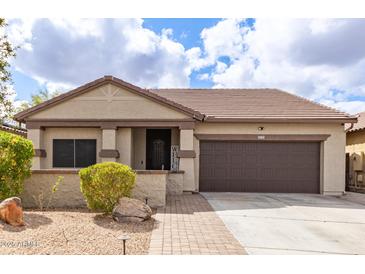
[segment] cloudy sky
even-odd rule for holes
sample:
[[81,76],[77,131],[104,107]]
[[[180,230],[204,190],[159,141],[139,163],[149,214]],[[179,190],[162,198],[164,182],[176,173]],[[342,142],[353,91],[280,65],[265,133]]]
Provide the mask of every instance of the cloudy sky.
[[12,61],[12,69],[14,85],[18,100],[27,100],[42,87],[46,87],[50,90],[68,90],[105,75],[113,75],[131,83],[144,87],[227,87],[279,88],[351,113],[365,111],[365,19],[359,19],[190,19],[54,19],[8,19],[8,36],[14,44],[20,46],[16,59]]

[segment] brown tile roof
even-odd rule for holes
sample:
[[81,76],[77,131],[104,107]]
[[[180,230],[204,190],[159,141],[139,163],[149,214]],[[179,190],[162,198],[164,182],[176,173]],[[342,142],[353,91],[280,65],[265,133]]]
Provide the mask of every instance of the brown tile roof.
[[10,132],[11,133],[19,135],[25,137],[27,136],[27,130],[23,128],[17,127],[13,125],[5,123],[0,123],[0,131]]
[[242,121],[253,122],[257,121],[278,122],[292,121],[297,122],[356,122],[356,118],[345,113],[336,110],[310,101],[283,91],[272,89],[149,89],[144,89],[131,84],[112,76],[105,76],[101,78],[79,87],[17,114],[14,117],[16,121],[23,122],[30,116],[38,112],[84,93],[92,89],[108,83],[122,87],[134,93],[138,94],[156,102],[184,113],[198,120],[217,121]]
[[271,121],[296,120],[337,121],[341,120],[347,122],[356,121],[356,118],[348,114],[308,100],[298,96],[276,89],[152,89],[150,91],[177,103],[187,106],[207,116],[204,120],[214,120],[227,121],[231,120],[254,121],[264,120]]
[[364,129],[365,129],[365,112],[360,112],[362,113],[357,114],[358,118],[358,122],[354,124],[353,128],[352,128],[347,132],[351,132],[358,131]]

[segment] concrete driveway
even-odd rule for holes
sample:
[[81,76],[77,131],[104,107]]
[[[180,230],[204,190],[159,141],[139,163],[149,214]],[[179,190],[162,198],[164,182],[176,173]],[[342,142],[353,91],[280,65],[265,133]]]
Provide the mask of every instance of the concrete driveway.
[[249,254],[365,254],[365,205],[358,201],[365,201],[365,193],[363,198],[352,200],[349,195],[346,199],[310,194],[276,194],[242,193],[200,193],[205,197],[228,228]]

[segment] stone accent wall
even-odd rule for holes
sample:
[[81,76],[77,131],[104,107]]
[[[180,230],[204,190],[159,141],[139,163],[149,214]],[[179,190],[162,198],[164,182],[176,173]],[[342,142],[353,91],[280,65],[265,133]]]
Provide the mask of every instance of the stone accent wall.
[[[64,179],[59,186],[58,190],[54,194],[50,207],[59,208],[71,208],[86,207],[86,203],[80,190],[80,181],[77,170],[60,170],[51,169],[49,170],[33,170],[30,178],[25,181],[25,188],[23,193],[21,196],[23,202],[23,206],[27,208],[34,208],[38,207],[36,200],[43,194],[44,207],[47,205],[51,192],[52,187],[57,180],[58,176],[64,177]],[[160,207],[165,205],[166,199],[166,190],[168,171],[136,171],[137,173],[136,185],[132,193],[132,197],[145,201],[146,196],[148,199],[148,204],[152,207]]]
[[182,172],[174,172],[169,174],[168,174],[166,187],[167,195],[179,195],[183,194],[183,179],[184,173]]

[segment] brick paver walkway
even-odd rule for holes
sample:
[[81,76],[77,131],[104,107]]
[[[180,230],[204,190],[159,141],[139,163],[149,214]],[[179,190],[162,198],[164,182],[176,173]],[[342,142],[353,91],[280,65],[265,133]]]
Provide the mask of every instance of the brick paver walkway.
[[185,195],[168,196],[166,207],[158,209],[154,218],[156,219],[154,231],[152,233],[149,251],[149,254],[158,255],[164,254],[177,255],[200,254],[220,254],[224,255],[233,254],[237,255],[242,254],[246,254],[245,250],[229,231],[205,199],[199,194],[183,194]]

